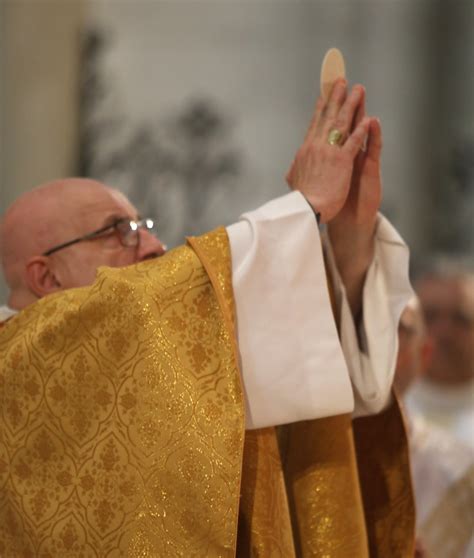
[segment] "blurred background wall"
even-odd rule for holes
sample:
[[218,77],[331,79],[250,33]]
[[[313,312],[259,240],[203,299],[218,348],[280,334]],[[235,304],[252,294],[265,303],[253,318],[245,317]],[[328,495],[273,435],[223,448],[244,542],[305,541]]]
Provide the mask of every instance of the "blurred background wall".
[[[101,0],[48,1],[0,0],[0,213],[22,192],[45,180],[67,175],[94,176],[120,188],[130,196],[144,214],[158,218],[160,236],[173,245],[187,233],[196,233],[236,219],[240,213],[286,191],[284,176],[305,131],[319,87],[320,66],[325,50],[336,45],[344,52],[349,80],[366,84],[369,112],[381,117],[384,136],[384,209],[412,248],[415,261],[438,252],[458,253],[472,258],[474,239],[474,3],[470,0],[389,0],[253,1],[123,1]],[[0,287],[0,302],[4,297],[4,287]]]

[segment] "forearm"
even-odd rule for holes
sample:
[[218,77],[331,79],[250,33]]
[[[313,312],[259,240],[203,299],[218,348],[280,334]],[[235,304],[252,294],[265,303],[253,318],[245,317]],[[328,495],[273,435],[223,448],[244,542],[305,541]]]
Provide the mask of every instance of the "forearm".
[[370,224],[346,226],[340,226],[336,223],[328,223],[328,233],[331,243],[335,261],[338,271],[345,288],[348,301],[355,323],[359,322],[362,311],[362,294],[367,271],[373,259],[374,251],[375,222]]

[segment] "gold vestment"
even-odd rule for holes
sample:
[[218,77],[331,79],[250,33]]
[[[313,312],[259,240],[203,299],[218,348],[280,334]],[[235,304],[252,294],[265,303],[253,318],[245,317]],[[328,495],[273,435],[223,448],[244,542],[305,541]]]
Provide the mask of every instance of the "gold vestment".
[[238,367],[229,249],[225,229],[219,229],[157,259],[122,269],[102,269],[92,287],[66,291],[40,300],[0,327],[0,557],[80,557],[229,556],[350,558],[355,557],[407,558],[413,555],[414,516],[403,427],[397,405],[378,416],[353,421],[346,415],[245,433],[243,396]]

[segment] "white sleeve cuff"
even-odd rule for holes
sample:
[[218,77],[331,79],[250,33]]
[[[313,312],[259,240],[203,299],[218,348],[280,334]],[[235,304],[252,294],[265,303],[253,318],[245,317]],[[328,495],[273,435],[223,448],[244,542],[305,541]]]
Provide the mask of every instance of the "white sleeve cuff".
[[319,233],[314,213],[300,193],[294,192],[270,202],[255,211],[244,214],[241,221],[227,228],[232,254],[234,296],[236,305],[238,339],[244,388],[246,399],[246,428],[258,428],[345,413],[353,410],[353,393],[331,308]]
[[387,219],[379,215],[375,238],[375,250],[374,259],[368,270],[363,291],[363,319],[360,327],[359,338],[362,342],[362,351],[359,346],[358,337],[344,287],[337,270],[328,237],[325,237],[325,246],[327,250],[329,267],[335,284],[336,295],[340,316],[341,343],[353,385],[355,402],[354,417],[380,412],[389,404],[398,349],[398,323],[402,312],[413,293],[408,276],[409,249],[400,236]]

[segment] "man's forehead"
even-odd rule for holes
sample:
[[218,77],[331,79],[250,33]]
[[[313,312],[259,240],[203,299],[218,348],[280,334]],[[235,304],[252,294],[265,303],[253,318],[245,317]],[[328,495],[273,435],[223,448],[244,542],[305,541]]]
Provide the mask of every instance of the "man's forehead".
[[129,211],[134,214],[137,215],[137,210],[133,204],[130,201],[123,193],[118,190],[110,188],[111,195],[115,199],[118,204],[122,206]]
[[94,222],[100,225],[102,222],[114,217],[124,217],[137,218],[137,210],[126,197],[125,195],[118,191],[111,188],[105,188],[99,190],[90,192],[89,195],[84,197],[83,201],[78,209],[81,219]]
[[474,283],[470,276],[454,276],[452,277],[432,277],[422,280],[419,291],[420,298],[424,301],[440,304],[445,303],[454,303],[458,302],[462,304],[473,301],[474,303]]

